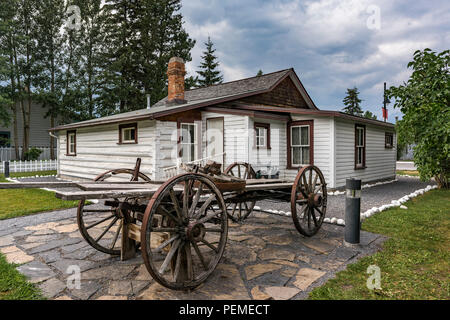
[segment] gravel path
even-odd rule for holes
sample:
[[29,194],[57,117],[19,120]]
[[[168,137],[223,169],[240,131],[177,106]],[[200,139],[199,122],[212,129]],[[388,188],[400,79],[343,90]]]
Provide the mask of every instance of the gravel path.
[[[378,207],[384,204],[389,204],[393,200],[397,200],[419,189],[425,188],[428,185],[435,185],[435,181],[421,182],[417,177],[397,176],[398,181],[386,184],[363,189],[361,199],[361,213],[374,207]],[[326,217],[330,218],[335,217],[339,219],[344,219],[345,203],[345,195],[328,196],[328,203]],[[270,209],[288,212],[291,211],[289,203],[277,203],[269,201],[260,201],[255,204],[265,210]]]

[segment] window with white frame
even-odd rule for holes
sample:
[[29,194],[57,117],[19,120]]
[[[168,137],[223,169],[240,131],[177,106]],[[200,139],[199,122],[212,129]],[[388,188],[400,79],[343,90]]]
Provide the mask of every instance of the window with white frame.
[[355,167],[358,168],[364,168],[365,166],[365,127],[361,125],[356,125],[355,140]]
[[188,162],[196,160],[198,147],[197,134],[197,125],[194,123],[181,123],[180,129],[181,131],[180,135],[181,141],[180,140],[181,148],[181,153],[180,155],[183,162]]
[[291,166],[301,166],[310,164],[310,125],[301,125],[299,126],[291,126]]
[[256,127],[256,146],[259,147],[266,147],[267,135],[267,129],[262,127]]
[[137,126],[136,122],[131,124],[127,124],[121,125],[119,127],[119,144],[135,144],[138,142],[137,139]]
[[67,155],[76,155],[76,132],[74,131],[68,131],[67,134]]

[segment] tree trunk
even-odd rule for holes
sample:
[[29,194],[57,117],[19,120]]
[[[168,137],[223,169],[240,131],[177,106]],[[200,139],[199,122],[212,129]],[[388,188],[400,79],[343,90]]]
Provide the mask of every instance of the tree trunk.
[[10,33],[10,58],[11,76],[10,74],[11,82],[11,97],[14,104],[11,106],[13,118],[13,129],[15,156],[15,160],[19,160],[20,156],[19,151],[18,126],[17,115],[17,100],[16,93],[15,72],[16,74],[14,60],[15,45],[12,34]]

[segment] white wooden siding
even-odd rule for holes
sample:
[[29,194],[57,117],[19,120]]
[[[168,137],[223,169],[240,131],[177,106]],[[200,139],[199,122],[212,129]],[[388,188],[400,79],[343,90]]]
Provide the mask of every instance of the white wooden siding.
[[248,135],[249,133],[247,129],[249,125],[249,116],[243,116],[206,112],[202,112],[202,157],[206,157],[206,141],[207,137],[206,132],[206,122],[207,118],[224,117],[224,140],[225,164],[224,168],[235,162],[248,162]]
[[141,171],[148,175],[153,175],[155,128],[155,121],[142,121],[138,123],[138,144],[118,144],[119,134],[119,125],[107,125],[88,128],[81,128],[76,130],[76,156],[66,156],[66,131],[59,131],[59,175],[91,180],[101,173],[110,170],[118,168],[133,168],[138,157],[142,158]]
[[165,121],[156,121],[156,125],[153,154],[154,154],[154,173],[152,177],[153,180],[161,180],[165,179],[165,175],[162,169],[164,168],[171,167],[176,165],[177,153],[177,143],[178,139],[177,122]]
[[[286,168],[286,162],[284,161],[286,158],[284,154],[286,149],[286,123],[282,121],[272,120],[266,119],[250,118],[249,126],[250,146],[250,162],[255,171],[259,170],[266,171],[268,167],[277,167],[280,172]],[[260,123],[270,124],[270,145],[271,149],[263,148],[256,148],[254,125],[255,122]]]
[[[314,165],[318,167],[321,170],[328,185],[331,186],[334,179],[333,172],[332,139],[331,140],[333,127],[332,124],[332,118],[328,117],[310,117],[312,116],[304,117],[292,115],[292,121],[309,120],[313,120],[313,135]],[[297,174],[298,170],[284,169],[283,176],[285,179],[294,180]],[[284,139],[286,142],[285,151],[281,154],[285,155],[283,160],[286,168],[287,161],[287,137]]]
[[380,179],[389,178],[395,176],[396,158],[396,139],[394,136],[394,148],[385,148],[385,132],[392,132],[394,130],[367,124],[366,125],[366,169],[354,170],[355,144],[355,122],[335,118],[336,136],[336,179],[335,188],[345,187],[345,180],[352,177],[361,179],[363,183]]

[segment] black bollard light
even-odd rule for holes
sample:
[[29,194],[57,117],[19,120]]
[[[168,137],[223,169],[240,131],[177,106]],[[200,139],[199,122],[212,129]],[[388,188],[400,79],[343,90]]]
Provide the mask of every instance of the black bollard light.
[[362,180],[358,179],[351,178],[346,180],[346,189],[345,212],[345,242],[349,244],[359,244],[360,240],[360,212],[361,190],[361,181]]
[[10,170],[9,163],[10,165],[9,161],[6,161],[5,164],[4,170],[4,174],[5,178],[9,178],[10,176]]

